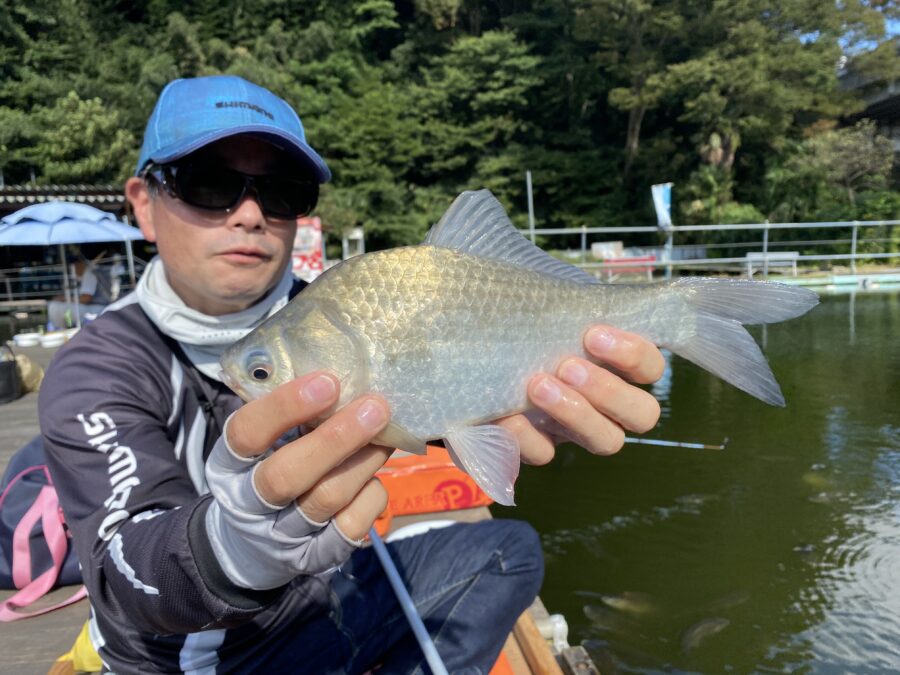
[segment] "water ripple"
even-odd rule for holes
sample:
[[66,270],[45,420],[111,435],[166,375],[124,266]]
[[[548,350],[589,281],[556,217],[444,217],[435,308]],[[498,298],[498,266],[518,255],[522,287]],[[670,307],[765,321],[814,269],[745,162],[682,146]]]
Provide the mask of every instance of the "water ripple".
[[815,565],[819,583],[802,591],[795,605],[795,609],[819,620],[807,633],[813,645],[817,661],[824,663],[838,663],[853,667],[855,672],[875,672],[886,667],[897,668],[900,663],[900,596],[897,591],[897,582],[900,578],[900,523],[896,516],[894,503],[884,502],[856,510],[856,522],[851,522],[851,535],[845,538],[834,537],[826,541],[822,555]]
[[645,510],[634,510],[613,516],[603,522],[595,523],[579,528],[563,528],[544,533],[541,538],[544,551],[548,554],[561,554],[573,544],[581,544],[591,549],[595,548],[599,539],[614,532],[640,527],[656,526],[677,516],[688,515],[700,515],[702,509],[707,503],[717,500],[718,496],[707,494],[689,494],[677,497],[671,504],[653,506]]

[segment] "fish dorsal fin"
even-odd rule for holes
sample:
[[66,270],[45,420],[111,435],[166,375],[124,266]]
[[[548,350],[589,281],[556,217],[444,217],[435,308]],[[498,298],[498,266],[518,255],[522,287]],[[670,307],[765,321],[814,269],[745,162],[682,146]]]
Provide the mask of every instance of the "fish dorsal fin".
[[457,250],[471,255],[515,264],[559,279],[588,284],[599,283],[597,279],[574,266],[554,258],[533,244],[511,223],[503,207],[488,189],[461,193],[436,225],[432,227],[424,240],[424,244]]

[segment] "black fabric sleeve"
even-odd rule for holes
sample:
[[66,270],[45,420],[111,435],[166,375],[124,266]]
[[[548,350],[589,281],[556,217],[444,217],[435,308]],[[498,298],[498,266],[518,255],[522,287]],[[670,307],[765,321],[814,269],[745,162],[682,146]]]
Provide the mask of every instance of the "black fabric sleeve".
[[185,633],[212,627],[230,627],[250,619],[276,597],[278,592],[254,593],[238,589],[225,578],[213,557],[203,524],[203,514],[211,498],[200,495],[185,461],[185,439],[200,414],[198,402],[187,400],[190,389],[175,387],[171,351],[136,326],[122,325],[122,319],[102,317],[86,327],[56,354],[40,390],[39,415],[49,465],[81,564],[92,603],[106,618],[127,623],[136,630],[160,634]]

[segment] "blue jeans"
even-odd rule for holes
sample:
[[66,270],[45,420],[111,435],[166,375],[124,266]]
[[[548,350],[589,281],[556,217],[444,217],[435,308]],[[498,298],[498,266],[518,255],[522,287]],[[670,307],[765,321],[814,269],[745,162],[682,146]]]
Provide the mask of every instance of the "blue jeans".
[[[495,662],[518,616],[534,601],[543,578],[543,560],[538,536],[527,523],[511,520],[488,520],[470,524],[458,524],[387,544],[389,550],[447,669],[452,673],[487,673]],[[330,611],[297,626],[295,643],[269,653],[266,665],[267,672],[316,673],[361,673],[376,667],[376,675],[429,672],[425,659],[373,549],[367,548],[356,552],[331,579]]]

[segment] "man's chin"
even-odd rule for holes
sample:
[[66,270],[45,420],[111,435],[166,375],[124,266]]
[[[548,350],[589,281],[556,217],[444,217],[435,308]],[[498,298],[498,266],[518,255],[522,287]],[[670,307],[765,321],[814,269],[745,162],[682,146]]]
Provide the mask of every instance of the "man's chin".
[[248,308],[262,299],[277,285],[277,279],[265,285],[260,285],[258,276],[253,283],[249,283],[245,285],[232,285],[223,291],[220,296],[222,301],[227,305],[240,308],[232,311],[241,311]]

